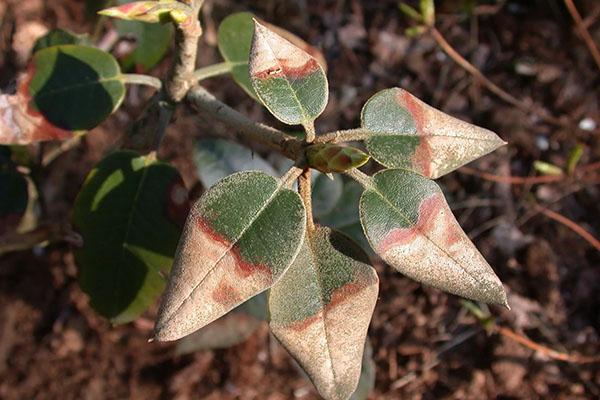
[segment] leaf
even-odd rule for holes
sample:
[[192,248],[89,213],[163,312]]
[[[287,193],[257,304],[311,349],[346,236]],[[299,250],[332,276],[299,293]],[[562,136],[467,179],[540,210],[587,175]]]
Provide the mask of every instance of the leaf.
[[24,176],[17,171],[11,159],[10,149],[4,147],[0,147],[0,236],[10,232],[17,228],[27,208],[28,202],[28,193],[27,182]]
[[185,337],[176,343],[176,353],[180,355],[204,350],[228,348],[243,342],[247,339],[263,324],[265,320],[252,314],[254,309],[261,310],[263,314],[267,312],[265,291],[247,301],[225,315],[201,329]]
[[570,152],[568,158],[566,166],[567,173],[571,176],[574,172],[580,160],[583,155],[584,150],[584,146],[581,144],[577,144]]
[[420,0],[420,10],[424,21],[427,26],[433,26],[435,23],[435,9],[434,0]]
[[561,175],[563,174],[563,170],[559,167],[553,164],[537,160],[533,162],[533,165],[535,170],[544,175]]
[[110,155],[99,163],[90,173],[75,202],[74,209],[74,224],[83,237],[84,246],[74,254],[80,270],[80,283],[82,288],[90,297],[92,307],[103,316],[111,319],[113,323],[123,323],[133,320],[145,310],[162,291],[165,285],[163,275],[169,271],[186,214],[189,208],[186,189],[177,171],[169,165],[128,151],[120,151]]
[[311,145],[307,147],[306,152],[307,161],[309,166],[318,170],[324,173],[338,172],[339,173],[347,171],[353,168],[357,168],[363,165],[369,160],[369,156],[360,150],[354,147],[325,143]]
[[[160,62],[168,50],[173,36],[173,29],[172,25],[163,25],[156,23],[147,23],[134,21],[116,20],[115,26],[120,36],[133,37],[136,41],[136,45],[134,50],[119,61],[125,70],[147,71]],[[131,3],[121,0],[118,4],[131,4]]]
[[492,132],[452,117],[424,103],[408,92],[400,88],[384,89],[371,97],[363,107],[361,118],[363,127],[374,134],[365,141],[369,154],[377,161],[386,167],[408,169],[430,178],[437,178],[506,144],[497,135]]
[[367,256],[347,237],[326,227],[318,227],[315,231],[308,234],[299,255],[286,273],[277,284],[272,287],[269,299],[271,318],[270,326],[273,333],[307,373],[322,396],[327,399],[348,399],[356,388],[360,377],[364,345],[367,331],[378,295],[378,279],[374,269],[369,265]]
[[367,400],[370,394],[375,389],[376,367],[373,357],[373,352],[372,347],[368,339],[365,341],[365,349],[363,355],[360,379],[357,388],[350,398],[350,400]]
[[185,7],[183,3],[180,3],[175,0],[161,0],[159,1],[118,1],[119,5],[98,11],[98,14],[127,21],[138,21],[148,23],[166,23],[171,21],[171,13],[175,12],[179,13],[188,11],[189,7]]
[[326,76],[324,71],[315,58],[259,23],[255,21],[255,29],[251,49],[249,63],[250,80],[258,97],[274,116],[283,122],[291,125],[312,123],[322,112],[327,104],[328,96],[328,85]]
[[187,221],[176,255],[173,268],[160,310],[155,329],[155,338],[162,341],[178,339],[202,328],[253,296],[267,289],[277,281],[293,261],[300,247],[305,229],[305,210],[299,194],[283,187],[280,181],[262,172],[251,171],[236,173],[220,181],[209,189],[193,207]]
[[199,179],[206,188],[213,186],[216,182],[233,173],[248,170],[252,170],[261,171],[273,176],[278,175],[273,167],[259,155],[255,154],[249,149],[234,142],[220,139],[204,139],[197,141],[194,151],[193,156],[198,173]]
[[79,45],[84,45],[88,46],[92,44],[86,35],[75,34],[71,32],[65,30],[59,29],[55,29],[50,31],[39,39],[37,39],[33,48],[32,53],[34,53],[45,48],[60,45],[66,45],[70,44]]
[[[232,76],[236,83],[253,98],[258,100],[257,96],[250,80],[248,63],[254,29],[254,23],[255,15],[249,12],[238,12],[230,15],[223,20],[220,25],[218,31],[218,44],[219,50],[224,60],[230,63]],[[259,19],[262,24],[277,33],[313,56],[326,71],[326,61],[320,51],[290,32]]]
[[508,305],[502,284],[491,268],[460,227],[447,204],[439,187],[432,181],[412,172],[403,170],[385,170],[374,175],[372,185],[362,194],[360,202],[360,219],[367,238],[373,249],[389,264],[402,273],[415,280],[457,295],[482,302]]
[[46,48],[34,54],[31,67],[32,75],[28,90],[31,100],[31,106],[41,113],[50,123],[61,129],[69,131],[88,130],[97,126],[119,107],[125,94],[125,88],[117,62],[110,54],[92,47],[73,45],[62,45]]

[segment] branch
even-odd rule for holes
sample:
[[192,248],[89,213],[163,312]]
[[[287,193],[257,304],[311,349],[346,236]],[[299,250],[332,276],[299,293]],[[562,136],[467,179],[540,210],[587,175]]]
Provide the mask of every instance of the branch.
[[306,214],[307,230],[309,234],[315,231],[315,227],[312,209],[312,201],[311,178],[311,168],[306,168],[300,176],[299,181],[299,192],[303,202],[306,210]]
[[202,87],[196,86],[189,91],[186,98],[202,113],[208,114],[239,132],[241,137],[250,139],[261,143],[295,161],[303,154],[303,145],[301,141],[275,128],[260,123],[256,123],[237,111],[220,101]]
[[580,34],[595,62],[600,70],[600,52],[588,30],[585,25],[583,20],[575,5],[572,0],[564,0],[566,6],[573,19]]
[[69,226],[65,224],[44,224],[30,231],[22,233],[9,233],[0,237],[0,255],[8,252],[24,250],[28,249],[45,242],[51,242],[66,241],[74,243],[78,245],[82,245],[82,240],[80,236],[71,230]]
[[363,128],[356,128],[354,129],[344,130],[340,130],[332,132],[317,136],[314,143],[338,143],[356,141],[360,141],[372,136],[371,132]]

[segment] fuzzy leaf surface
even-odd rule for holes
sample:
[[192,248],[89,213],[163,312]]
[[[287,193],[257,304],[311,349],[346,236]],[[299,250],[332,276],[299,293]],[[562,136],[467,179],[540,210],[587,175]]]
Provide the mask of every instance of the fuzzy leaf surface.
[[163,290],[165,283],[162,275],[169,271],[186,214],[189,208],[186,189],[176,169],[165,163],[153,161],[129,151],[121,151],[110,155],[99,163],[90,173],[76,200],[74,208],[74,224],[83,237],[84,246],[74,254],[80,270],[80,281],[82,289],[90,296],[92,307],[103,316],[111,319],[113,323],[123,323],[133,320],[147,308]]
[[270,325],[273,333],[307,373],[322,396],[327,399],[348,399],[356,389],[360,377],[365,339],[378,294],[378,278],[373,268],[369,265],[367,255],[347,237],[326,227],[319,227],[306,236],[302,249],[293,264],[281,279],[271,290],[269,301],[271,317]]
[[380,91],[370,98],[364,106],[361,114],[362,126],[374,134],[364,141],[371,156],[385,167],[408,169],[430,178],[434,179],[454,170],[465,164],[489,153],[505,144],[495,133],[452,117],[426,104],[405,90],[398,88],[392,88]]
[[361,197],[360,206],[360,218],[368,240],[374,250],[390,265],[408,277],[423,283],[466,298],[491,303],[506,305],[506,295],[501,282],[483,257],[460,227],[447,204],[442,192],[436,183],[415,173],[404,170],[385,170],[374,175],[371,187],[366,190]]
[[177,251],[173,267],[155,328],[155,339],[160,340],[176,340],[205,326],[245,301],[271,287],[289,267],[299,250],[305,230],[306,217],[304,207],[298,193],[283,187],[280,181],[262,172],[250,171],[233,174],[214,185],[199,199],[190,212]]
[[261,101],[275,117],[285,123],[292,125],[312,123],[323,111],[327,103],[328,97],[328,84],[324,70],[314,57],[266,27],[256,21],[250,54],[249,65],[250,79],[257,95]]
[[[251,82],[248,69],[248,65],[254,29],[254,14],[247,12],[238,12],[230,15],[223,20],[220,25],[218,31],[218,44],[219,50],[224,60],[231,64],[231,74],[236,83],[253,98],[258,99]],[[313,56],[325,70],[326,68],[326,63],[324,58],[320,51],[288,31],[270,24],[261,20],[261,24],[276,32],[298,47],[304,50]]]
[[220,139],[204,139],[197,141],[194,149],[193,158],[196,166],[199,178],[205,188],[211,187],[218,181],[233,173],[248,170],[261,171],[273,176],[279,174],[275,170],[272,165],[246,147],[231,141]]
[[123,100],[125,89],[118,63],[111,55],[101,50],[91,47],[75,45],[61,45],[43,49],[34,54],[30,68],[33,72],[28,88],[28,93],[31,98],[31,107],[40,113],[52,124],[61,129],[69,131],[88,130],[94,128],[116,110]]

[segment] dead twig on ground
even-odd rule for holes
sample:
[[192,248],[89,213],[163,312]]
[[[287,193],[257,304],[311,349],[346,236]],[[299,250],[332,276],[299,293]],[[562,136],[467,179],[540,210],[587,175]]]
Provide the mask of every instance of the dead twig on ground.
[[585,25],[583,20],[580,14],[572,0],[564,0],[565,4],[575,23],[581,37],[587,47],[599,69],[600,69],[600,52],[588,30]]

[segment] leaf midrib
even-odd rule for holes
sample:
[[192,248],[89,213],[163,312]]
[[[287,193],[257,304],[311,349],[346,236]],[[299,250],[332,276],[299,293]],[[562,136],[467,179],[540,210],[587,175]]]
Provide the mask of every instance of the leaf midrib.
[[48,96],[57,94],[69,91],[74,90],[88,86],[100,85],[104,83],[115,82],[122,82],[120,73],[112,77],[102,78],[98,80],[75,84],[66,86],[62,86],[56,89],[48,89],[37,91],[34,97],[37,98],[43,98]]

